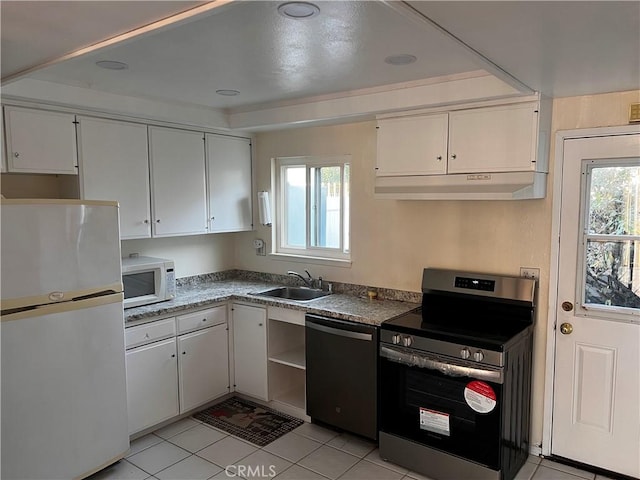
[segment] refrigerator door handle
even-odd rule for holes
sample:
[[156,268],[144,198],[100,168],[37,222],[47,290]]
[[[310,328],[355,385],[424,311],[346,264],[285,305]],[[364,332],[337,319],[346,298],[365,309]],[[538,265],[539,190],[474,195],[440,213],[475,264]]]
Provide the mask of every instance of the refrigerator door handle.
[[92,296],[72,301],[49,304],[39,306],[29,309],[15,310],[10,313],[3,311],[1,318],[1,322],[6,322],[58,313],[73,311],[120,302],[123,302],[123,293],[118,292],[99,296]]

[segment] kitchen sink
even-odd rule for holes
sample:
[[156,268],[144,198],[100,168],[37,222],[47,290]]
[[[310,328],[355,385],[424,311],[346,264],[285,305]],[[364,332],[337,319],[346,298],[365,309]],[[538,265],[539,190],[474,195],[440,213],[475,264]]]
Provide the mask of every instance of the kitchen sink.
[[279,287],[255,293],[252,295],[271,297],[299,301],[308,301],[330,295],[330,292],[317,289],[313,289],[304,287]]

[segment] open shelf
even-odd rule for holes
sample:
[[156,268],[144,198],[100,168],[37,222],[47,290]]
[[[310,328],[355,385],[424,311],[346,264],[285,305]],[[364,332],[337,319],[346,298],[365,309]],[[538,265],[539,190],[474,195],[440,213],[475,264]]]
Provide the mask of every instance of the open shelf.
[[272,401],[278,402],[303,410],[306,408],[305,391],[304,385],[283,392],[278,395],[273,397]]
[[304,346],[302,346],[297,348],[276,354],[269,357],[269,361],[285,365],[303,370],[306,368],[305,354],[305,350]]

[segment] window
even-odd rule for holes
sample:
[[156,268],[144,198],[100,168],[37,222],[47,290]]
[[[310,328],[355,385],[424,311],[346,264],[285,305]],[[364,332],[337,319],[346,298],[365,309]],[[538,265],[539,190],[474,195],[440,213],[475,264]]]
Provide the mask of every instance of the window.
[[279,158],[275,160],[274,176],[276,205],[276,253],[309,257],[346,260],[350,259],[349,250],[349,208],[350,156],[337,156],[335,157],[297,157]]
[[586,203],[582,244],[583,248],[582,259],[583,277],[581,297],[586,308],[596,308],[614,309],[620,312],[637,313],[630,309],[640,309],[640,165],[636,162],[623,162],[587,161],[583,170],[586,186],[584,199]]

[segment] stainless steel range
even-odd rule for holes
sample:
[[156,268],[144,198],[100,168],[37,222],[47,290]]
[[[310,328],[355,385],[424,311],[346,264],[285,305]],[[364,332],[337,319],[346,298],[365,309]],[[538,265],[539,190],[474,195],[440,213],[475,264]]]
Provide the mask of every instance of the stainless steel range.
[[535,281],[530,279],[433,269],[424,269],[422,309],[382,323],[380,335],[380,423],[379,448],[381,457],[435,479],[480,479],[511,480],[525,462],[529,453],[531,373],[535,291]]

